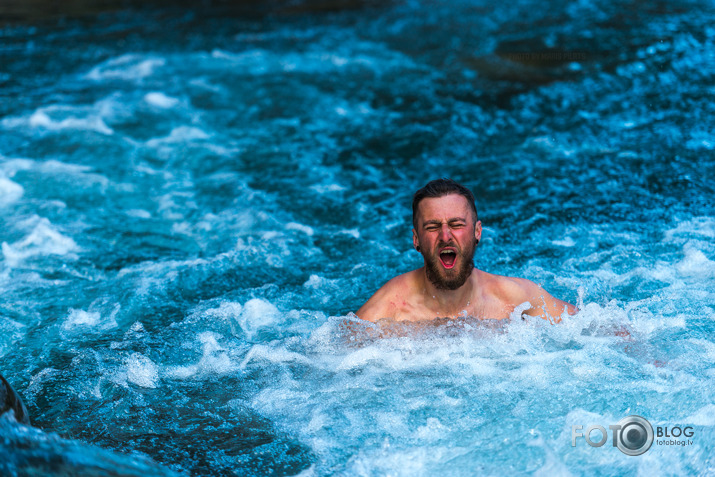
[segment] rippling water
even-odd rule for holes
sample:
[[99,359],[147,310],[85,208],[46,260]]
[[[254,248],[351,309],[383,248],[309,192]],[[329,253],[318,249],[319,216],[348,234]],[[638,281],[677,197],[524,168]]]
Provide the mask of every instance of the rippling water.
[[[715,472],[715,311],[714,120],[715,28],[712,2],[528,2],[508,3],[415,1],[333,11],[289,5],[247,15],[224,9],[143,9],[54,24],[6,27],[0,31],[0,219],[2,223],[0,274],[0,370],[25,399],[35,430],[0,418],[0,472],[93,473],[225,475],[447,475],[710,474]],[[388,278],[421,265],[411,246],[409,206],[413,192],[430,179],[450,175],[474,190],[485,230],[476,258],[477,267],[495,273],[530,278],[583,311],[557,327],[535,320],[501,323],[467,320],[417,327],[367,324],[350,315]],[[571,445],[571,425],[612,424],[631,413],[644,416],[655,426],[693,426],[692,446],[655,445],[643,456],[629,457],[610,446]]]

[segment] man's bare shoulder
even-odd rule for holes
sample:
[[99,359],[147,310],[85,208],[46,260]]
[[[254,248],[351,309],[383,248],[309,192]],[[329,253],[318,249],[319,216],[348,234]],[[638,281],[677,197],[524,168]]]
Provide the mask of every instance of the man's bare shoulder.
[[490,284],[492,292],[502,300],[512,306],[518,306],[528,302],[529,306],[523,313],[534,316],[540,316],[546,318],[550,317],[554,318],[558,317],[565,311],[572,315],[578,311],[576,307],[553,296],[542,287],[531,280],[523,278],[503,276],[488,274],[487,280]]
[[510,302],[525,297],[533,287],[537,287],[537,285],[531,281],[523,278],[505,276],[494,274],[479,270],[479,281],[480,285],[491,294],[499,298]]
[[375,321],[385,318],[395,318],[402,308],[406,307],[411,296],[415,293],[417,286],[418,274],[418,270],[415,270],[399,275],[391,279],[380,288],[373,295],[356,313],[359,318],[369,321]]

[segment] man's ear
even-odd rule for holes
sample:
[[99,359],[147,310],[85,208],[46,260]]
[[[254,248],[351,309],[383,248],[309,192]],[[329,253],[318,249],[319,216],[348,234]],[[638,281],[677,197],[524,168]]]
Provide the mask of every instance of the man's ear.
[[482,226],[481,221],[477,221],[475,225],[475,231],[474,229],[475,234],[475,238],[477,243],[481,240],[482,230]]
[[418,251],[420,251],[420,248],[419,239],[415,228],[412,229],[413,235],[413,244],[414,248]]

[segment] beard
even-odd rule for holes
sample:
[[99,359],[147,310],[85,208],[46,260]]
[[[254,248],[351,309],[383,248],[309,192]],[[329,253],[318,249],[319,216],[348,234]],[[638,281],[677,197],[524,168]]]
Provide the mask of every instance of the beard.
[[[476,240],[473,240],[464,250],[460,250],[457,255],[459,262],[458,268],[446,269],[442,266],[438,256],[428,255],[423,251],[426,275],[429,280],[437,289],[444,290],[455,290],[461,287],[469,277],[474,267],[473,259],[476,246]],[[435,250],[451,245],[452,244],[438,244]]]

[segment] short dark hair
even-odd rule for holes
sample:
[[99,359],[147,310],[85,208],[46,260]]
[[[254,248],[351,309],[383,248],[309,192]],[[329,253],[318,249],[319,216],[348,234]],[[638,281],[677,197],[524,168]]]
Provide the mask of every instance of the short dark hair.
[[475,225],[478,220],[478,215],[475,203],[475,199],[473,194],[469,189],[453,180],[448,178],[441,178],[429,182],[415,193],[412,204],[413,220],[413,225],[416,229],[417,225],[416,220],[419,203],[426,198],[437,198],[452,194],[459,194],[466,198],[471,208],[474,215],[474,219]]

